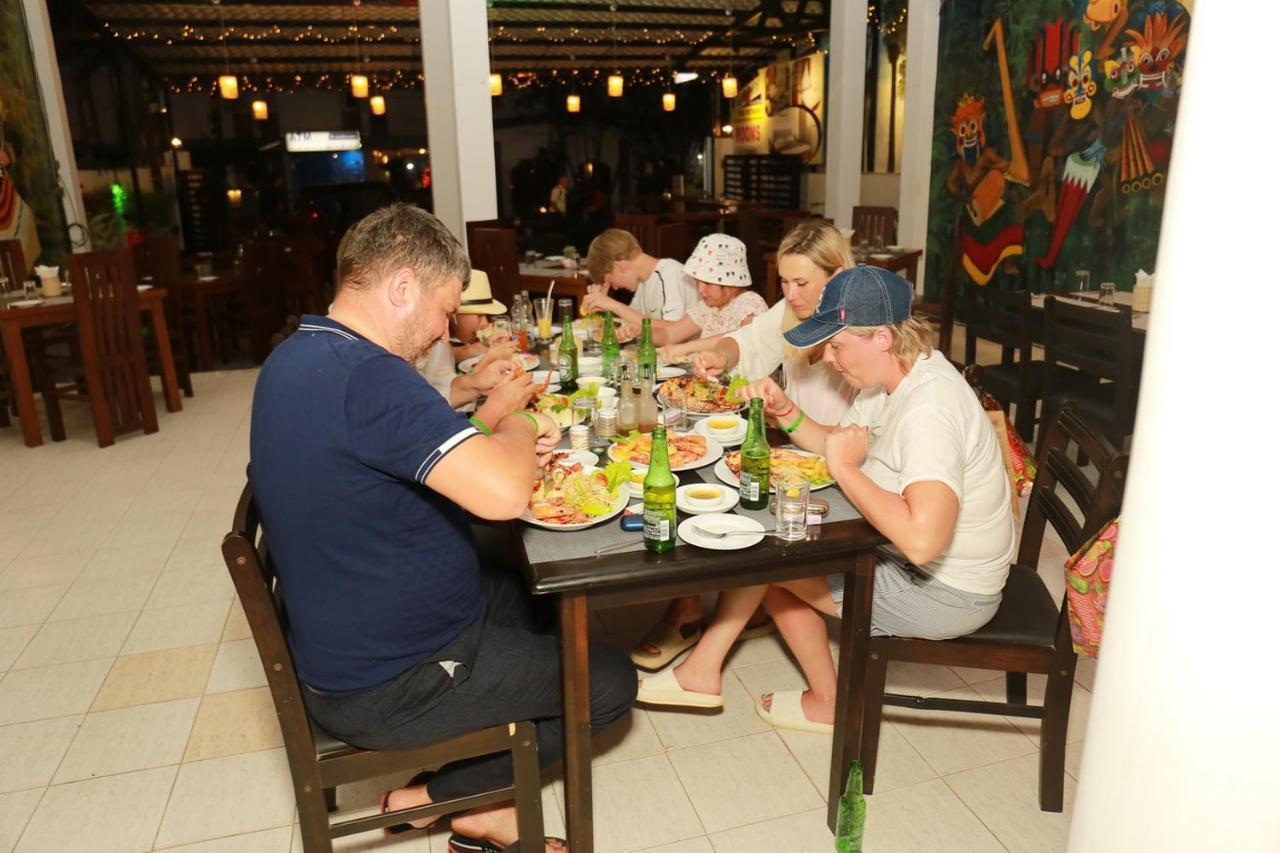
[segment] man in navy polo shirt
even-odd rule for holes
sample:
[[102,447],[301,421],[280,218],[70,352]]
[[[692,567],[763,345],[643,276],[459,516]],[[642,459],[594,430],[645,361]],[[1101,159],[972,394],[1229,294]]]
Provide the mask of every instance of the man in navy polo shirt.
[[[536,632],[528,598],[504,566],[480,565],[467,513],[489,520],[509,520],[524,511],[538,466],[559,440],[559,429],[549,417],[516,412],[491,425],[474,423],[458,413],[410,366],[448,332],[448,316],[458,305],[470,264],[461,246],[434,216],[416,207],[396,204],[373,213],[347,232],[338,261],[338,289],[328,317],[305,316],[298,330],[270,356],[257,379],[251,425],[251,474],[289,617],[289,639],[310,713],[326,731],[354,745],[377,749],[413,746],[516,719],[536,720],[541,759],[549,764],[563,752],[558,645],[555,636]],[[424,784],[390,791],[383,807],[395,810],[511,784],[509,756],[446,765]],[[625,655],[612,649],[591,649],[592,722],[601,727],[627,713],[636,693],[635,671]],[[453,817],[455,833],[503,846],[517,838],[514,808],[506,804]]]

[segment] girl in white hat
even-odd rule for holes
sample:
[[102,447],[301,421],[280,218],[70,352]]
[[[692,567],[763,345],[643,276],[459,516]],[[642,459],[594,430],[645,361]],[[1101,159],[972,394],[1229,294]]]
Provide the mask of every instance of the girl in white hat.
[[[747,263],[745,243],[735,237],[718,233],[702,237],[684,266],[684,272],[696,282],[699,301],[688,307],[685,315],[675,320],[652,319],[654,345],[664,346],[694,339],[714,337],[740,328],[754,317],[765,313],[768,308],[761,295],[750,289],[751,278]],[[638,326],[643,318],[641,313],[610,299],[607,308],[632,326]],[[633,335],[636,329],[627,329]]]

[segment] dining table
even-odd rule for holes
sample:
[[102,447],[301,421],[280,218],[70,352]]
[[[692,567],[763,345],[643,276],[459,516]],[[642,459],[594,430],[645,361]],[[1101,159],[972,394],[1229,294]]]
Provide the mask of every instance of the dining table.
[[855,257],[858,262],[873,266],[877,266],[898,274],[913,283],[917,282],[918,265],[923,253],[923,249],[914,249],[894,246],[882,249],[869,249],[864,252],[855,247]]
[[[73,324],[76,320],[76,306],[70,294],[40,300],[40,304],[13,308],[13,303],[22,299],[20,295],[0,301],[0,342],[8,359],[13,393],[25,444],[30,448],[43,445],[39,415],[35,404],[33,381],[23,333],[27,330]],[[159,355],[162,383],[167,410],[171,412],[182,411],[182,405],[164,307],[166,289],[144,285],[139,288],[138,299],[141,318],[150,322]],[[93,369],[90,360],[96,358],[95,353],[84,353],[87,371]],[[90,393],[98,387],[98,383],[90,383]]]
[[587,293],[587,287],[591,283],[585,268],[585,259],[579,259],[577,266],[565,267],[562,261],[543,258],[526,258],[518,265],[521,286],[535,296],[545,296],[550,288],[553,281],[555,282],[555,295],[575,298],[575,303],[580,305]]
[[[565,806],[569,847],[577,853],[593,851],[592,749],[589,695],[588,614],[590,609],[665,600],[685,595],[840,573],[845,574],[845,613],[840,629],[836,721],[828,793],[828,824],[834,830],[840,796],[852,761],[857,758],[861,737],[866,661],[876,549],[886,541],[844,496],[836,485],[812,493],[811,498],[824,498],[831,507],[820,524],[808,525],[804,539],[788,542],[767,534],[761,542],[733,550],[707,549],[681,541],[669,552],[658,554],[645,549],[641,533],[622,530],[617,517],[580,531],[560,531],[518,522],[515,535],[526,581],[533,594],[557,598],[563,694]],[[680,483],[719,482],[710,463],[701,468],[675,473]],[[747,511],[737,505],[730,511],[759,521],[771,534],[775,520],[769,511]],[[782,447],[786,439],[781,432],[770,432],[771,447]]]
[[1100,292],[1095,290],[1088,291],[1066,291],[1049,294],[1033,294],[1031,298],[1033,312],[1043,312],[1046,295],[1051,295],[1060,300],[1102,311],[1115,311],[1117,306],[1131,308],[1131,324],[1140,341],[1144,341],[1148,325],[1149,313],[1144,311],[1132,310],[1133,301],[1131,292],[1116,292],[1113,296],[1113,307],[1102,304]]
[[205,371],[214,369],[213,351],[215,334],[212,307],[219,300],[236,296],[241,291],[241,280],[238,270],[232,266],[204,273],[194,270],[185,271],[178,279],[175,286],[182,288],[184,296],[184,304],[191,308],[197,369]]

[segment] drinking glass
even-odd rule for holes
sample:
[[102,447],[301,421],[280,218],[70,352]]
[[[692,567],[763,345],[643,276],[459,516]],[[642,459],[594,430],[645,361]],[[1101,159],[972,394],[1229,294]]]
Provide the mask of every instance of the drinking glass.
[[570,298],[560,298],[556,300],[557,311],[557,315],[562,319],[567,316],[572,319],[573,317],[573,300]]
[[596,398],[590,396],[576,397],[572,402],[572,425],[583,425],[592,426],[596,403]]
[[493,320],[491,324],[492,330],[489,336],[489,341],[499,341],[512,338],[512,328],[511,321],[505,317],[498,317]]
[[534,300],[535,312],[538,330],[538,336],[541,340],[546,341],[551,339],[551,327],[552,323],[551,306],[546,299],[540,298]]
[[1099,303],[1103,306],[1113,306],[1115,303],[1115,284],[1110,282],[1104,282],[1100,284],[1099,299]]
[[804,539],[807,534],[807,512],[810,489],[810,480],[801,473],[784,473],[778,477],[776,504],[776,533],[779,538],[789,541]]
[[1090,272],[1084,269],[1080,269],[1075,272],[1077,286],[1076,289],[1078,293],[1084,293],[1090,289]]
[[664,403],[662,408],[661,419],[669,434],[673,432],[685,432],[688,427],[688,421],[686,411],[680,406],[668,403]]

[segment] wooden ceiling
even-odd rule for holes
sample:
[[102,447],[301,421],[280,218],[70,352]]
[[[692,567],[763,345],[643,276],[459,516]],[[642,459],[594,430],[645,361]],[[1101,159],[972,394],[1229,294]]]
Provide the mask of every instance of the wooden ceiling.
[[[229,72],[241,76],[251,89],[340,88],[356,67],[373,79],[375,87],[416,86],[421,79],[422,63],[417,5],[366,0],[362,3],[282,2],[118,2],[82,0],[95,40],[115,40],[176,91],[206,89],[216,75]],[[647,77],[668,79],[672,71],[698,71],[705,75],[758,66],[783,49],[810,50],[817,35],[828,29],[829,0],[488,0],[491,66],[516,82],[608,73],[616,68],[639,83]]]

